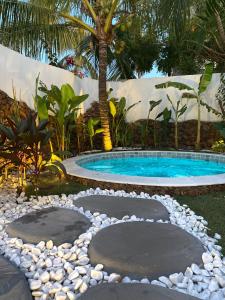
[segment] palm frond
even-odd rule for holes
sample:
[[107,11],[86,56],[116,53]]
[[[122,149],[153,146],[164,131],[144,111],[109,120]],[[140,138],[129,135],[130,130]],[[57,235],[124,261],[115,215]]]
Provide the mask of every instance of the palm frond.
[[57,55],[61,55],[63,51],[76,48],[80,41],[87,34],[81,28],[77,27],[70,23],[65,21],[60,15],[60,11],[66,11],[70,9],[69,4],[73,2],[68,0],[56,1],[51,0],[35,1],[32,0],[28,2],[3,0],[0,0],[0,38],[2,44],[26,55],[36,58],[42,58],[44,53],[43,41],[47,43],[53,53],[57,53]]

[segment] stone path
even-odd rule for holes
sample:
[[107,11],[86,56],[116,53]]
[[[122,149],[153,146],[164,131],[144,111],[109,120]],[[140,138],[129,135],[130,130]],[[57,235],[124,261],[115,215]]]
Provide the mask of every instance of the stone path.
[[14,237],[21,238],[24,242],[29,243],[33,243],[35,244],[41,241],[47,241],[52,240],[54,244],[59,245],[65,243],[73,243],[74,240],[78,238],[79,235],[83,233],[91,226],[88,218],[78,212],[70,209],[53,207],[49,208],[45,208],[28,214],[16,220],[9,224],[6,230],[10,237]]
[[106,271],[129,276],[134,279],[148,277],[152,279],[156,279],[163,275],[168,275],[177,272],[183,272],[193,263],[200,265],[202,264],[202,254],[204,250],[200,241],[185,231],[174,225],[168,224],[144,222],[127,222],[107,227],[98,232],[91,241],[89,248],[90,263],[95,264],[100,263],[104,265]]
[[[52,287],[54,292],[49,292],[54,299],[65,299],[72,297],[76,297],[77,293],[82,293],[79,300],[170,300],[196,300],[196,298],[160,286],[143,284],[147,282],[158,283],[155,279],[165,283],[165,286],[173,288],[177,285],[165,277],[174,273],[185,272],[187,267],[195,263],[202,268],[202,254],[205,250],[199,240],[179,227],[169,223],[138,221],[138,217],[157,220],[169,220],[169,214],[166,208],[159,201],[139,198],[96,195],[88,196],[88,192],[85,197],[81,197],[76,200],[68,199],[72,209],[68,209],[67,197],[64,204],[66,208],[54,207],[40,209],[19,218],[5,227],[9,236],[22,239],[24,243],[36,243],[52,240],[56,246],[53,252],[46,250],[47,244],[32,246],[38,248],[39,258],[38,263],[35,259],[34,265],[39,265],[41,260],[46,259],[44,266],[37,277],[30,278],[30,288],[38,298],[44,290],[44,282],[49,281],[49,275],[45,265],[51,265],[52,279],[56,281]],[[14,285],[14,281],[4,275],[11,284],[1,284],[1,262],[0,260],[0,300],[31,300],[29,289],[25,280]],[[70,291],[59,290],[55,291],[54,287],[65,280],[71,281],[75,284]],[[19,239],[15,245],[25,251],[24,257],[29,253],[35,252],[33,248],[29,250],[30,244],[23,244]],[[121,223],[117,219],[108,217],[122,218],[126,215],[130,216],[135,215],[131,219]],[[172,221],[176,219],[171,208],[171,199],[167,207]],[[82,207],[87,211],[84,215],[74,210],[73,202],[76,207]],[[70,261],[70,246],[75,251],[76,261]],[[142,279],[149,278],[140,283],[124,283],[129,282],[133,279]],[[69,257],[68,261],[62,263],[62,267],[57,267],[62,257]],[[108,274],[113,273],[118,273],[109,275],[107,280],[108,284],[103,284],[101,279]],[[69,243],[68,248],[60,248],[62,243]],[[5,252],[11,257],[14,253],[9,250]],[[90,282],[85,278],[86,274],[90,274]],[[29,293],[24,296],[20,288]],[[92,215],[89,211],[101,213]],[[130,276],[129,281],[122,276]],[[89,288],[96,284],[100,284],[95,287]],[[4,299],[5,294],[10,297]],[[121,282],[116,284],[111,282]],[[22,295],[21,299],[17,295]]]
[[165,220],[169,220],[169,215],[167,209],[160,202],[156,201],[150,201],[145,199],[125,197],[108,196],[100,195],[94,195],[92,196],[88,196],[79,198],[76,200],[74,200],[74,204],[78,207],[82,207],[86,210],[90,210],[92,212],[98,212],[106,214],[110,217],[115,217],[120,219],[127,215],[131,216],[134,215],[141,218],[158,220],[161,219]]
[[7,260],[4,257],[0,256],[0,300],[32,300],[32,298],[30,290],[27,282],[23,273]]
[[146,284],[120,284],[102,284],[95,287],[89,289],[85,294],[81,295],[82,296],[77,299],[82,300],[198,300],[197,298],[178,292],[157,286]]

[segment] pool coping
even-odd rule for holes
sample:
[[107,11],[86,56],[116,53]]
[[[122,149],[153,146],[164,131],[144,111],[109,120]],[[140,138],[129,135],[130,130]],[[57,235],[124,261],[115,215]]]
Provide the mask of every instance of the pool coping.
[[159,151],[158,151],[118,151],[114,152],[106,152],[93,154],[83,155],[75,157],[70,158],[63,161],[63,165],[65,166],[68,176],[69,175],[81,178],[103,182],[144,186],[167,187],[195,187],[199,186],[220,185],[225,185],[225,173],[217,175],[195,176],[174,178],[158,177],[130,176],[106,173],[89,170],[82,167],[78,165],[78,162],[85,161],[93,161],[100,158],[107,158],[140,156],[141,157],[155,156],[162,157],[180,157],[196,159],[201,159],[220,162],[225,162],[225,155],[200,152]]

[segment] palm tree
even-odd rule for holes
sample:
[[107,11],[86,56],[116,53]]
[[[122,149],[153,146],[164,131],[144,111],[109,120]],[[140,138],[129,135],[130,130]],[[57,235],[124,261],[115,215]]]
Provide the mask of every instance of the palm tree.
[[219,65],[221,64],[224,70],[225,58],[225,0],[206,0],[206,7],[203,13],[204,13],[202,20],[200,23],[200,27],[205,29],[205,41],[203,46],[205,51],[206,56]]
[[43,56],[42,40],[47,41],[49,45],[57,52],[61,52],[76,47],[83,38],[91,35],[98,41],[99,89],[99,97],[101,125],[103,129],[103,143],[105,152],[112,150],[109,121],[106,84],[107,68],[107,47],[112,44],[116,36],[116,31],[130,23],[132,17],[136,13],[141,14],[142,11],[146,16],[153,1],[145,0],[48,0],[32,0],[28,1],[4,0],[0,0],[0,31],[1,43],[14,49],[23,52],[27,55],[38,56]]

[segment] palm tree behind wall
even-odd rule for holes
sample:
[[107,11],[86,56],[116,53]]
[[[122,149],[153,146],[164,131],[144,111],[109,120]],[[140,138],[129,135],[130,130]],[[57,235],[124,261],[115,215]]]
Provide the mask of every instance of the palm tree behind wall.
[[97,39],[99,51],[99,97],[101,125],[103,129],[103,143],[105,151],[110,151],[112,147],[110,132],[106,85],[107,67],[107,48],[115,40],[116,30],[130,22],[135,13],[147,13],[152,1],[146,0],[32,0],[28,1],[0,0],[0,42],[5,45],[21,52],[27,55],[35,57],[43,55],[42,40],[47,41],[50,46],[56,52],[61,52],[70,49],[74,49],[85,36],[91,35]]

